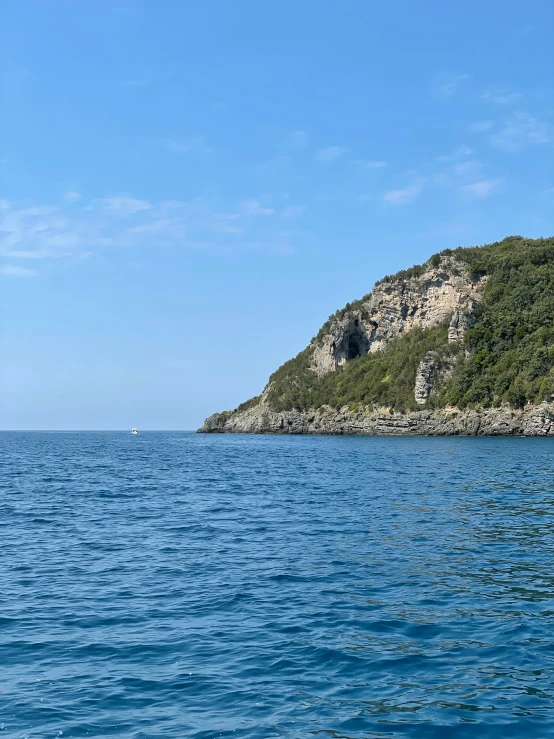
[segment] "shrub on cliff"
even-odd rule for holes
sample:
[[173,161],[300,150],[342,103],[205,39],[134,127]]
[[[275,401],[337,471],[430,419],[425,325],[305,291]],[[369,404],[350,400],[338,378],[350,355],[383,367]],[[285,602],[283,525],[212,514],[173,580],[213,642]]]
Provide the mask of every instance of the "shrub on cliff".
[[[480,247],[448,249],[431,257],[428,265],[439,266],[441,256],[451,256],[466,264],[473,279],[486,275],[487,280],[481,305],[475,313],[476,322],[465,334],[466,357],[459,355],[453,374],[446,380],[438,395],[429,400],[431,406],[488,406],[508,403],[516,408],[550,398],[554,392],[554,238],[531,240],[518,235]],[[447,325],[443,324],[427,330],[415,329],[392,342],[379,352],[351,360],[336,371],[319,378],[310,370],[311,353],[310,346],[278,369],[270,378],[269,404],[275,410],[317,408],[323,405],[338,407],[349,404],[388,406],[398,410],[410,410],[416,407],[413,392],[417,367],[427,352],[433,350],[446,356],[461,351],[446,344]],[[329,318],[314,340],[319,341],[329,329],[333,321],[344,317],[347,312],[362,309],[363,299],[349,304]],[[417,265],[382,281],[405,280],[421,275],[426,267]]]
[[527,402],[535,403],[550,398],[554,390],[554,239],[527,240],[521,237],[511,237],[501,242],[478,249],[454,251],[456,256],[467,260],[472,272],[489,275],[476,325],[466,333],[466,346],[471,354],[445,386],[441,396],[443,402],[462,407],[469,405],[488,405],[506,402],[515,407],[522,407]]
[[456,349],[447,344],[448,322],[427,330],[416,328],[404,336],[391,342],[385,349],[372,354],[359,356],[336,370],[317,378],[310,368],[310,353],[308,348],[285,364],[270,377],[269,404],[275,410],[318,408],[324,405],[338,408],[349,404],[385,406],[400,410],[415,409],[414,386],[416,373],[419,363],[429,351],[434,350],[445,355],[454,353]]

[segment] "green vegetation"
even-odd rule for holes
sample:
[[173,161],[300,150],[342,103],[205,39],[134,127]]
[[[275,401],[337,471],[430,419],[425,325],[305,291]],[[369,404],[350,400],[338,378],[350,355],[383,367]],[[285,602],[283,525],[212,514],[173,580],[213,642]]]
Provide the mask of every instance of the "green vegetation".
[[241,411],[245,411],[257,405],[261,399],[261,395],[258,395],[242,403],[238,406],[236,410]]
[[[398,280],[407,280],[421,276],[425,270],[425,265],[415,265],[407,269],[402,270],[393,275],[387,275],[383,278],[376,283],[378,284],[387,283]],[[440,255],[433,255],[432,259],[438,256],[440,260]]]
[[[420,276],[428,266],[439,266],[441,256],[451,256],[467,264],[472,279],[488,276],[482,303],[475,314],[476,322],[466,333],[464,348],[447,345],[447,322],[428,330],[415,329],[392,342],[379,352],[351,360],[336,371],[319,378],[310,370],[311,348],[307,348],[277,370],[270,378],[269,404],[274,410],[317,408],[326,405],[337,407],[348,405],[354,410],[362,406],[385,406],[402,411],[416,408],[413,391],[418,364],[429,351],[434,350],[446,361],[454,363],[455,368],[438,393],[427,402],[432,407],[451,405],[460,407],[497,406],[505,402],[517,407],[551,398],[554,391],[554,238],[530,240],[516,235],[486,246],[446,250],[431,257],[427,265],[411,267],[381,281],[406,280]],[[353,310],[363,311],[365,297],[346,306],[329,318],[313,341],[319,343],[334,322]]]
[[486,288],[475,326],[466,333],[466,346],[471,352],[470,357],[459,366],[455,374],[445,385],[437,400],[440,405],[451,404],[461,407],[499,405],[507,402],[514,407],[522,407],[528,402],[535,403],[550,399],[554,389],[554,238],[531,240],[520,237],[509,237],[503,241],[480,248],[453,250],[453,255],[469,264],[472,276],[488,275]]
[[447,344],[448,321],[429,330],[414,329],[403,337],[392,342],[382,351],[357,357],[335,371],[318,378],[309,368],[310,352],[306,349],[275,372],[270,379],[271,387],[267,399],[274,410],[284,410],[292,408],[316,408],[326,405],[337,408],[350,404],[353,411],[358,407],[375,405],[401,410],[415,409],[414,386],[416,371],[420,362],[429,351],[433,350],[446,359],[461,350]]
[[358,310],[361,311],[361,315],[362,321],[369,316],[364,310],[364,303],[369,297],[369,293],[362,297],[362,298],[347,304],[343,308],[338,310],[331,316],[328,319],[319,330],[317,335],[312,340],[312,342],[320,345],[324,337],[329,331],[333,324],[341,320],[347,313]]

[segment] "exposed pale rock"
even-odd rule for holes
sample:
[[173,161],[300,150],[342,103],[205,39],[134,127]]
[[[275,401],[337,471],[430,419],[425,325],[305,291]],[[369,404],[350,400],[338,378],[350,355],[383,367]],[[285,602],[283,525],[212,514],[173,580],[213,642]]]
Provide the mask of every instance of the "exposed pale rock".
[[330,328],[320,339],[312,344],[312,368],[316,374],[323,375],[357,356],[377,351],[392,339],[404,334],[415,327],[429,328],[439,324],[455,312],[457,316],[455,324],[451,326],[452,341],[460,340],[469,323],[465,314],[472,310],[481,297],[486,277],[473,282],[466,265],[452,257],[442,256],[437,267],[428,266],[421,276],[377,283],[372,292],[352,309],[344,311],[342,318],[332,320]]
[[418,405],[424,405],[427,401],[433,391],[434,381],[437,370],[438,359],[435,352],[429,352],[426,356],[420,363],[417,369],[414,392],[415,400]]
[[436,394],[444,381],[453,371],[456,361],[456,356],[441,356],[435,351],[430,351],[419,364],[416,374],[414,393],[415,400],[418,405],[424,405],[431,395]]
[[335,410],[325,408],[307,411],[273,412],[259,406],[243,412],[217,413],[207,418],[199,433],[261,433],[294,434],[369,435],[453,435],[476,436],[554,436],[554,403],[545,403],[522,410],[514,410],[508,407],[476,410],[462,410],[450,408],[430,411],[425,410],[402,414],[379,410],[363,409],[354,414],[346,408]]
[[[474,324],[474,319],[471,315],[460,310],[456,310],[453,315],[449,325],[448,334],[448,343],[462,343],[465,332]],[[474,306],[473,302],[471,300],[467,307],[467,310],[473,310]]]
[[[377,351],[391,340],[417,327],[430,328],[451,317],[448,332],[448,343],[454,344],[462,341],[466,330],[474,323],[473,312],[481,298],[486,278],[472,281],[465,265],[451,257],[442,256],[437,267],[428,266],[420,276],[378,283],[370,294],[342,312],[310,346],[312,370],[319,375],[325,374],[357,356]],[[554,436],[554,401],[517,410],[506,407],[474,410],[450,408],[431,410],[424,409],[403,414],[383,409],[364,408],[354,413],[346,407],[338,410],[325,407],[315,410],[272,412],[268,399],[269,384],[257,404],[245,410],[213,414],[206,420],[199,433],[233,433],[415,435],[481,435]],[[439,352],[429,352],[417,370],[414,392],[418,405],[424,405],[452,369],[459,353]]]

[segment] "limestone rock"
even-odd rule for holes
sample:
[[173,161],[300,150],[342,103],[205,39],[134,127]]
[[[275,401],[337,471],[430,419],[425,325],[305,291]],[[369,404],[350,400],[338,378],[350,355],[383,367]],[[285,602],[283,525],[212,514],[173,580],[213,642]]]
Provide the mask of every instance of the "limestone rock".
[[[333,316],[309,346],[312,372],[321,376],[362,355],[380,350],[390,341],[417,327],[431,328],[451,317],[448,332],[448,343],[453,344],[461,342],[467,329],[473,324],[475,311],[482,296],[486,277],[472,280],[465,264],[450,256],[442,256],[435,266],[428,262],[419,276],[406,279],[401,277],[377,283],[371,293]],[[381,408],[364,407],[355,412],[346,407],[338,410],[327,407],[277,412],[271,409],[268,384],[258,401],[242,410],[214,414],[206,420],[199,433],[259,433],[298,434],[489,435],[554,436],[554,401],[516,411],[507,407],[474,410],[447,408],[400,413]],[[419,365],[415,382],[414,393],[417,404],[423,406],[444,380],[461,356],[461,352],[446,348],[429,353]]]
[[[448,334],[448,343],[458,343],[462,342],[466,330],[472,326],[475,321],[471,315],[460,310],[456,310],[453,315],[449,325]],[[468,310],[472,310],[474,307],[472,300],[468,306]]]
[[404,414],[391,412],[385,409],[364,408],[354,414],[346,408],[336,410],[325,408],[301,412],[297,411],[273,412],[259,406],[246,411],[211,415],[198,432],[203,433],[249,433],[359,435],[453,435],[476,436],[554,436],[554,403],[545,403],[520,410],[514,410],[508,407],[475,410],[448,408],[430,411],[422,410]]
[[453,371],[455,364],[455,357],[449,356],[441,356],[435,351],[430,351],[420,363],[416,375],[414,393],[415,400],[418,405],[424,405],[431,395],[435,394],[444,381]]
[[398,278],[388,282],[382,281],[376,284],[372,292],[356,304],[355,308],[343,310],[341,317],[332,320],[329,329],[312,344],[312,369],[318,375],[323,375],[357,356],[377,351],[390,341],[416,327],[429,328],[440,323],[453,313],[457,316],[455,322],[451,327],[452,341],[460,340],[469,323],[467,316],[481,298],[486,278],[472,281],[466,265],[452,257],[442,256],[437,267],[428,265],[420,276],[408,279]]
[[429,352],[424,359],[420,363],[416,375],[414,394],[417,405],[425,405],[433,390],[435,376],[437,373],[437,369],[438,360],[435,352]]

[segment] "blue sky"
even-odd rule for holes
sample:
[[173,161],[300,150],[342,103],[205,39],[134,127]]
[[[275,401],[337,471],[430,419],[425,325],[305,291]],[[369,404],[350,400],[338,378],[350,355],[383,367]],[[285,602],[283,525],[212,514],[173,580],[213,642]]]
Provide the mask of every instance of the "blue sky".
[[89,2],[8,0],[2,9],[2,119],[0,125],[0,247],[1,427],[12,429],[196,428],[208,413],[231,407],[261,391],[270,372],[305,346],[331,312],[370,290],[377,278],[422,261],[441,248],[487,243],[511,234],[546,236],[554,234],[554,63],[551,40],[554,12],[551,1],[424,2],[351,0],[207,1],[94,0]]

